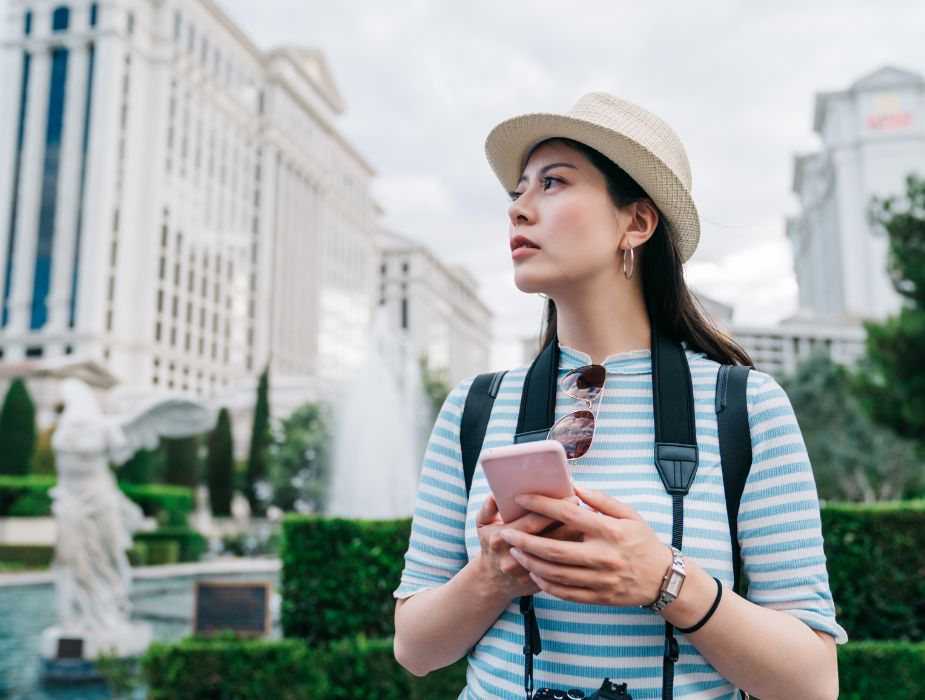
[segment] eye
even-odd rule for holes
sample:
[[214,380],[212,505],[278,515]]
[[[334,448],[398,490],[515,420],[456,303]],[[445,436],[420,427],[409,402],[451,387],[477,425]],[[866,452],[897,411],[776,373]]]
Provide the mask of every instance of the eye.
[[515,201],[519,198],[522,193],[514,191],[508,193],[511,200]]
[[548,189],[553,186],[553,183],[559,183],[564,182],[560,179],[552,176],[547,176],[542,179],[542,188],[544,191]]

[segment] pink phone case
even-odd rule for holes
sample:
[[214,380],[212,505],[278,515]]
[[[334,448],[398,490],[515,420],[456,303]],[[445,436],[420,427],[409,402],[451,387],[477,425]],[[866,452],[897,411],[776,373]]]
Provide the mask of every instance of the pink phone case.
[[565,498],[574,494],[563,446],[558,441],[544,440],[484,450],[481,457],[482,467],[495,498],[503,522],[512,522],[527,513],[525,509],[514,502],[515,496],[526,493],[538,494],[556,498]]

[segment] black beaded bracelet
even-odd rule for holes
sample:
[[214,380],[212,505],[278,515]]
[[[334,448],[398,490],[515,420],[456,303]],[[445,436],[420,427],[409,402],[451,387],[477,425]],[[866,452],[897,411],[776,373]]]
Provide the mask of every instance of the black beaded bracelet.
[[693,626],[686,628],[677,627],[678,631],[685,634],[696,632],[706,624],[716,611],[720,602],[722,595],[722,585],[718,579],[714,577],[717,585],[717,593],[712,605],[702,619]]

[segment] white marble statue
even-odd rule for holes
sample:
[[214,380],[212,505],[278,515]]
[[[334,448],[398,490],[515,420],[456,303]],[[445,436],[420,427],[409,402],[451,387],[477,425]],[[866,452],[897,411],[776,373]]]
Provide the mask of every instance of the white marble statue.
[[202,433],[214,425],[214,414],[203,405],[189,400],[173,398],[152,400],[128,416],[104,416],[92,391],[82,381],[70,378],[62,381],[61,396],[64,407],[52,439],[59,481],[51,491],[58,532],[53,568],[59,624],[44,631],[42,646],[43,658],[56,658],[59,638],[82,639],[82,658],[93,659],[100,655],[134,656],[145,650],[151,638],[148,627],[129,622],[130,567],[126,551],[132,547],[132,533],[138,529],[143,517],[141,509],[120,492],[109,463],[121,465],[141,449],[156,449],[160,436],[176,438]]

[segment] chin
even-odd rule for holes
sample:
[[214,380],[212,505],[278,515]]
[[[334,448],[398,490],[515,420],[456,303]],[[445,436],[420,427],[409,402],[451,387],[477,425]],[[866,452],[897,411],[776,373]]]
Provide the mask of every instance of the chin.
[[514,284],[521,292],[529,294],[546,293],[548,292],[548,285],[544,283],[544,281],[529,277],[530,276],[522,276],[515,274],[514,279]]

